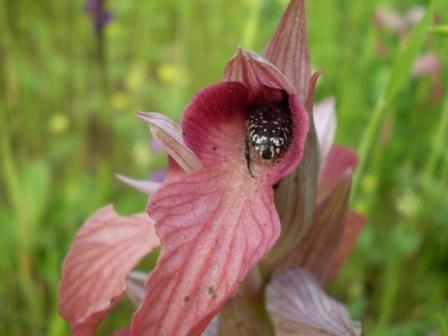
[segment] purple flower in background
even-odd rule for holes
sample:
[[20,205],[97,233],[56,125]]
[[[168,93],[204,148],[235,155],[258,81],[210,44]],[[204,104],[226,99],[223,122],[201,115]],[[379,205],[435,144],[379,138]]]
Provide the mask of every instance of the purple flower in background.
[[156,152],[160,152],[159,153],[164,151],[164,149],[163,145],[161,141],[155,138],[152,138],[150,141],[150,145],[152,149]]
[[164,181],[166,176],[166,171],[164,170],[157,170],[153,172],[151,181],[159,182],[160,183]]
[[104,27],[112,18],[112,13],[106,10],[104,6],[104,0],[86,0],[85,9],[88,14],[91,18],[96,31],[98,33],[102,32]]

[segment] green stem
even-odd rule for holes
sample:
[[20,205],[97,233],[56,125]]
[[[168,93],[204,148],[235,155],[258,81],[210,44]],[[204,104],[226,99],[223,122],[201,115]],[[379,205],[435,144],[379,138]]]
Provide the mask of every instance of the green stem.
[[356,198],[355,197],[355,192],[358,191],[360,180],[363,177],[367,159],[371,152],[372,146],[375,139],[381,122],[386,111],[386,105],[382,96],[378,101],[372,113],[371,118],[366,129],[365,130],[358,147],[357,152],[359,156],[359,165],[355,177],[353,187],[353,191],[351,194],[352,199]]
[[446,146],[446,140],[448,136],[448,95],[445,100],[443,108],[442,113],[438,127],[434,135],[432,149],[428,158],[424,173],[424,181],[428,181],[433,176],[436,166],[438,162],[442,157],[442,149],[445,144]]
[[260,15],[261,5],[259,0],[254,0],[250,8],[250,12],[243,31],[242,44],[244,48],[251,49],[253,48],[256,34]]

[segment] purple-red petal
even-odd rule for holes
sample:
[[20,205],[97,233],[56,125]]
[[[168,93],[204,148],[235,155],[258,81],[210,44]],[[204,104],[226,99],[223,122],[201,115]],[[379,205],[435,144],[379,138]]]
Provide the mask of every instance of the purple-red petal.
[[257,91],[260,87],[265,86],[272,88],[285,90],[289,94],[297,95],[296,89],[286,76],[268,60],[262,56],[250,51],[242,49],[238,49],[236,54],[227,64],[224,71],[223,81],[238,82],[245,84],[251,91]]
[[305,102],[305,106],[308,112],[312,115],[313,109],[314,99],[315,93],[315,89],[317,85],[318,80],[322,74],[324,72],[321,70],[316,70],[312,75],[309,83],[308,90]]
[[343,177],[354,172],[358,163],[358,159],[356,153],[350,149],[345,147],[334,145],[331,148],[328,154],[320,172],[318,188],[318,202],[326,197],[330,193],[331,193]]
[[292,252],[279,262],[277,268],[282,270],[294,267],[300,267],[305,269],[310,272],[323,284],[327,282],[329,278],[332,264],[335,259],[341,242],[344,229],[345,217],[348,206],[349,194],[351,187],[351,174],[347,173],[339,182],[333,191],[317,205],[312,225],[303,238],[297,245]]
[[298,335],[315,336],[361,336],[361,323],[352,321],[346,308],[340,303],[329,297],[324,293],[319,284],[313,276],[302,269],[294,268],[278,274],[271,279],[266,291],[266,308],[270,315],[277,336],[294,336]]
[[244,179],[239,174],[239,166],[215,166],[211,169],[203,168],[176,181],[165,185],[149,200],[148,211],[156,221],[156,229],[162,241],[163,248],[157,265],[149,277],[147,285],[148,292],[140,308],[134,316],[133,323],[133,335],[141,335],[155,333],[159,335],[195,335],[204,329],[212,318],[222,306],[235,292],[248,271],[273,244],[278,236],[280,229],[280,223],[274,208],[272,189],[268,186],[260,186],[249,176]]
[[285,74],[290,81],[295,87],[301,100],[304,101],[307,95],[311,69],[307,38],[305,10],[305,4],[304,0],[292,0],[288,6],[271,40],[264,53],[265,57],[271,61],[281,72]]
[[158,139],[166,149],[171,158],[175,160],[178,165],[186,172],[191,172],[200,168],[201,164],[196,155],[184,144],[181,127],[170,119],[158,113],[153,112],[149,113],[145,112],[138,112],[139,117],[143,119],[147,123],[150,130],[154,137]]
[[365,218],[361,215],[357,213],[352,211],[348,211],[345,216],[344,223],[343,235],[340,243],[338,249],[337,253],[330,267],[329,281],[335,278],[337,274],[347,258],[350,254],[355,246],[358,237],[361,232],[363,227],[365,223]]
[[86,221],[78,232],[62,267],[62,276],[59,293],[60,314],[71,324],[74,335],[87,336],[93,334],[99,321],[118,303],[126,288],[126,276],[133,267],[148,253],[160,244],[159,240],[154,230],[154,222],[145,214],[140,214],[124,217],[117,215],[112,206],[107,206],[98,210]]
[[329,151],[332,145],[334,139],[336,128],[335,97],[328,97],[314,106],[313,113],[317,136],[319,141],[320,153],[321,162],[325,162]]

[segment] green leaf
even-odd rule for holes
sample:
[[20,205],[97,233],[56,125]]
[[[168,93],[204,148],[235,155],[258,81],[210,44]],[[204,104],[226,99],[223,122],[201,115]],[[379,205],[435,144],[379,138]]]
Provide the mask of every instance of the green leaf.
[[444,25],[441,25],[433,27],[430,30],[430,32],[436,35],[444,36],[448,36],[448,24]]
[[21,203],[22,209],[27,215],[28,225],[34,226],[39,223],[48,204],[48,198],[50,187],[50,173],[48,165],[43,161],[29,161],[22,174],[21,179],[21,189],[22,199]]

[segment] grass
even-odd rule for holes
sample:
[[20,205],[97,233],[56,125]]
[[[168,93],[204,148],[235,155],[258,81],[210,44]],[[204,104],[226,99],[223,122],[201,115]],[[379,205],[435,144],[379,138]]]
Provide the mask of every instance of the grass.
[[[57,314],[57,290],[60,264],[77,229],[85,218],[99,206],[113,202],[121,213],[131,213],[144,207],[146,199],[119,184],[112,175],[117,172],[142,178],[165,166],[165,155],[148,150],[148,130],[135,116],[135,110],[159,111],[176,118],[193,93],[206,84],[219,80],[225,63],[238,44],[262,51],[287,1],[250,0],[180,1],[111,1],[107,3],[114,16],[101,38],[93,31],[89,17],[83,12],[83,1],[0,1],[0,335],[66,335],[69,329]],[[448,20],[448,4],[441,0],[434,5],[438,26],[433,26],[430,16],[417,27],[408,39],[374,27],[371,15],[376,8],[392,8],[404,13],[414,5],[429,6],[429,2],[409,0],[388,0],[308,1],[309,36],[313,65],[326,71],[317,89],[317,99],[332,95],[337,99],[338,129],[336,142],[360,150],[361,165],[351,204],[368,218],[368,223],[352,256],[338,279],[330,288],[331,294],[346,303],[354,317],[364,322],[365,334],[378,336],[448,334],[448,153],[448,96],[443,97],[448,83],[448,39],[445,33]],[[416,56],[429,50],[440,56],[442,68],[437,78],[410,76],[409,71]],[[103,327],[101,335],[127,323],[129,303],[124,302]],[[443,84],[444,92],[434,92],[434,83]]]

